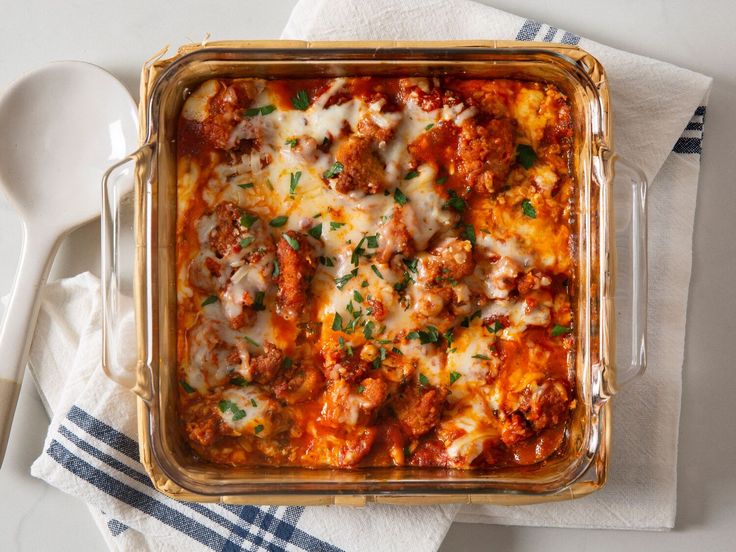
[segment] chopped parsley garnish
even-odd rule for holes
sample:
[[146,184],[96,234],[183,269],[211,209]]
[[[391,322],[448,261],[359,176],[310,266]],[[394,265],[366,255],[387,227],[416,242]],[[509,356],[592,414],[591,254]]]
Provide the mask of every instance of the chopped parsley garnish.
[[333,261],[330,257],[320,256],[319,259],[320,264],[321,264],[328,267],[332,267],[334,266],[334,262]]
[[358,266],[360,256],[364,254],[365,250],[362,246],[366,239],[367,238],[363,237],[353,251],[351,255],[351,262],[354,266]]
[[374,322],[370,321],[368,322],[367,322],[363,329],[363,333],[365,338],[368,340],[372,338],[373,334],[372,334],[374,326]]
[[517,160],[525,169],[529,169],[535,162],[537,157],[535,152],[531,146],[523,144],[517,144],[516,155]]
[[369,284],[367,280],[365,280],[361,283],[361,287],[364,288],[369,286]]
[[354,290],[353,293],[353,297],[356,302],[361,303],[365,300],[364,299],[362,295],[356,290]]
[[269,225],[273,227],[280,227],[286,224],[288,220],[288,216],[279,216],[272,219],[269,223]]
[[409,201],[406,195],[398,188],[396,188],[393,195],[395,202],[402,206],[404,205]]
[[431,124],[426,125],[424,129],[426,131],[430,130],[434,125],[434,123],[429,123]]
[[363,394],[365,390],[365,386],[363,385],[359,385],[357,388],[357,393],[359,394]]
[[295,108],[302,111],[306,110],[310,106],[309,97],[306,90],[299,90],[293,98],[291,98],[291,102]]
[[477,359],[489,361],[491,359],[488,356],[480,354],[474,354],[476,355],[472,355],[473,360],[474,359]]
[[367,236],[366,239],[366,244],[368,248],[372,248],[373,249],[378,248],[379,244],[378,241],[379,237],[377,233],[376,235]]
[[456,371],[451,371],[449,379],[450,385],[454,384],[462,375]]
[[254,188],[254,183],[252,182],[248,183],[242,184],[237,185],[241,188],[244,189]]
[[409,282],[412,282],[413,280],[408,272],[405,271],[402,280],[398,282],[393,285],[393,289],[400,293],[405,290],[408,286]]
[[238,407],[237,404],[232,401],[224,399],[218,402],[218,407],[223,414],[227,412],[231,412],[233,421],[240,420],[246,416],[246,411]]
[[410,180],[415,178],[419,176],[419,172],[415,170],[411,170],[405,175],[404,180]]
[[322,223],[312,227],[308,232],[309,235],[316,239],[321,239],[322,231]]
[[447,342],[449,348],[451,346],[454,340],[454,328],[450,328],[443,336]]
[[258,218],[251,214],[247,213],[240,217],[240,225],[246,228],[246,229],[250,229],[254,223],[258,220]]
[[472,320],[476,318],[481,316],[481,310],[477,310],[469,316],[464,318],[461,323],[461,326],[467,328],[469,327]]
[[292,139],[287,139],[285,142],[285,144],[290,146],[292,150],[294,148],[295,148],[298,142],[298,139],[296,138],[290,138]]
[[299,242],[294,238],[287,234],[283,234],[284,239],[293,250],[298,251],[300,248]]
[[265,297],[265,292],[261,291],[257,292],[256,291],[255,300],[253,304],[252,307],[254,311],[261,311],[265,310],[265,306],[263,302]]
[[220,299],[215,295],[211,295],[206,298],[205,298],[201,304],[202,308],[208,305],[216,302]]
[[354,318],[346,325],[344,329],[345,333],[352,334],[355,330],[360,320],[361,312],[360,310],[352,313]]
[[255,241],[255,237],[253,236],[247,236],[241,240],[239,244],[242,249],[246,248]]
[[467,240],[474,246],[476,243],[476,235],[474,227],[472,224],[466,224],[464,234]]
[[259,115],[267,115],[271,113],[276,110],[275,106],[271,104],[267,105],[258,107],[250,108],[245,111],[245,117],[251,117]]
[[285,356],[282,362],[282,366],[284,369],[288,369],[292,367],[293,361],[290,357],[287,356],[286,358]]
[[529,199],[524,199],[521,204],[523,214],[530,218],[537,218],[537,213],[533,205]]
[[448,178],[448,176],[447,175],[443,175],[443,176],[437,179],[436,180],[437,184],[443,185],[444,184],[445,184]]
[[277,259],[274,259],[274,266],[272,276],[273,277],[275,278],[279,276],[280,272],[280,267],[279,263]]
[[371,264],[371,268],[372,270],[380,279],[384,279],[383,276],[377,267],[373,264]]
[[417,267],[418,259],[414,258],[415,259],[408,259],[404,258],[403,261],[404,265],[406,266],[408,270],[414,273],[417,273]]
[[249,383],[246,379],[239,375],[235,376],[230,379],[230,384],[242,387],[247,386]]
[[255,347],[259,347],[262,346],[258,342],[247,336],[243,336],[244,339],[249,343]]
[[571,332],[572,328],[556,324],[555,324],[551,331],[551,335],[555,337],[567,334]]
[[333,178],[343,172],[344,166],[341,162],[335,161],[331,167],[323,174],[324,178],[329,179]]
[[290,178],[290,185],[289,194],[293,197],[295,194],[298,183],[302,175],[302,171],[298,171],[294,173],[291,173]]
[[487,325],[486,324],[486,328],[489,332],[493,333],[496,333],[505,327],[500,321],[496,320],[491,324]]
[[345,225],[347,223],[341,222],[331,221],[330,223],[330,227],[331,231],[337,230],[338,229]]
[[180,383],[183,389],[188,393],[194,393],[196,390],[186,381],[181,379]]
[[256,400],[253,398],[250,399],[251,404],[253,407],[257,407],[258,406]]
[[357,267],[350,272],[342,276],[335,279],[336,287],[341,290],[347,283],[349,281],[357,275],[358,271]]
[[262,424],[258,424],[254,429],[255,434],[259,434],[260,433],[264,430],[264,426]]
[[438,343],[440,335],[438,329],[435,327],[430,325],[424,330],[419,330],[411,332],[406,335],[407,339],[419,339],[421,344]]
[[419,376],[419,381],[420,385],[425,386],[429,385],[429,380],[424,374],[420,373]]
[[392,350],[392,352],[401,356],[403,356],[403,354],[400,349],[394,346],[391,350]]
[[454,190],[450,190],[449,193],[450,198],[445,202],[444,207],[447,208],[451,208],[458,212],[463,212],[467,206],[465,200],[457,195],[457,194]]

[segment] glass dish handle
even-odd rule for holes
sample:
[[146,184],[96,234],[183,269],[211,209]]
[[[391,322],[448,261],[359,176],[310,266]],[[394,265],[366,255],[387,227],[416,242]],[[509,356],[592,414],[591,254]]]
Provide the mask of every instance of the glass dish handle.
[[139,232],[136,238],[135,227],[138,221],[145,221],[146,198],[145,185],[149,179],[140,171],[148,171],[151,147],[147,145],[113,165],[106,171],[102,179],[101,259],[102,289],[102,368],[106,375],[113,381],[145,398],[148,381],[140,381],[146,372],[137,369],[142,357],[138,352],[136,331],[142,331],[143,325],[138,330],[135,315],[134,281],[136,272],[135,260],[140,247],[146,247],[144,243],[135,243],[135,239],[145,243],[146,232]]
[[647,358],[646,344],[647,338],[647,300],[648,296],[647,235],[647,178],[638,167],[620,157],[615,157],[616,171],[613,184],[616,239],[616,273],[615,295],[617,335],[616,369],[614,381],[609,383],[611,394],[616,393],[624,386],[643,374],[646,368]]

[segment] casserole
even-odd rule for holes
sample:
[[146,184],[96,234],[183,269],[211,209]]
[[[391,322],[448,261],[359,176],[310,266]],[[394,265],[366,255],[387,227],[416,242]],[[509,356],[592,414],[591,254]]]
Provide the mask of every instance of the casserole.
[[[260,44],[238,43],[184,48],[174,59],[155,62],[144,71],[141,107],[145,145],[128,161],[136,163],[134,172],[126,162],[106,174],[106,213],[115,213],[126,175],[135,174],[136,240],[135,295],[139,356],[136,372],[142,459],[158,489],[178,498],[263,503],[317,503],[373,500],[400,501],[479,501],[508,502],[567,498],[590,492],[605,482],[610,425],[608,400],[622,380],[643,369],[643,312],[638,308],[633,332],[638,356],[617,384],[613,367],[613,269],[611,180],[613,175],[607,83],[599,63],[575,47],[510,43],[374,44],[372,49],[322,44],[281,43]],[[571,367],[575,398],[561,451],[539,464],[467,471],[441,467],[417,468],[379,466],[346,471],[293,467],[213,466],[196,458],[182,440],[175,404],[180,385],[177,375],[176,318],[176,121],[188,94],[209,77],[228,78],[322,78],[369,76],[383,78],[429,77],[508,78],[549,83],[561,91],[570,101],[573,131],[571,170],[578,185],[572,198],[576,239],[573,302]],[[116,259],[116,270],[105,271],[106,330],[108,337],[118,314],[116,294],[125,290],[118,259],[107,247],[119,234],[107,232],[103,239],[104,259]],[[645,185],[634,177],[631,188],[639,194],[632,206],[632,223],[639,228],[643,220]],[[637,292],[642,294],[641,280],[646,273],[640,232],[635,245]],[[105,368],[120,372],[110,354],[117,344],[106,343]],[[111,217],[104,227],[120,228],[119,217]]]

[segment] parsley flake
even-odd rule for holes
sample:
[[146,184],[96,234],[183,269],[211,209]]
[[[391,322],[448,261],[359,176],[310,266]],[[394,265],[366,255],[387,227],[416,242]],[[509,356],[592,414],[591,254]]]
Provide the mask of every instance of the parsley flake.
[[302,175],[302,171],[298,171],[294,173],[291,173],[290,178],[290,187],[289,192],[290,196],[294,196],[299,181]]
[[269,114],[276,110],[275,106],[271,104],[267,105],[258,107],[250,108],[245,111],[245,117],[251,117],[259,115],[263,115],[264,116]]
[[533,205],[529,199],[524,199],[521,203],[522,211],[524,215],[530,218],[537,218],[537,213]]
[[536,160],[537,156],[533,148],[529,145],[521,144],[517,144],[516,155],[517,162],[522,165],[525,169],[529,169],[533,165]]
[[261,424],[258,424],[254,429],[255,434],[258,434],[262,432],[264,428],[265,427]]
[[444,204],[444,208],[451,208],[458,212],[463,212],[467,205],[464,199],[458,196],[454,190],[449,190],[449,198]]
[[499,320],[494,320],[493,324],[487,325],[485,326],[488,331],[492,333],[496,333],[505,327]]
[[240,217],[240,225],[246,228],[246,229],[250,229],[254,223],[258,220],[258,218],[251,214],[247,213]]
[[280,267],[279,263],[277,259],[274,259],[274,266],[272,276],[274,278],[278,277],[280,273]]
[[255,237],[253,236],[247,236],[241,240],[239,244],[241,248],[241,249],[245,249],[255,241]]
[[395,202],[402,206],[406,204],[409,200],[405,194],[398,188],[396,188],[393,195]]
[[194,393],[196,390],[186,381],[181,379],[180,383],[183,389],[188,393]]
[[331,167],[323,174],[324,178],[329,179],[333,178],[343,172],[344,166],[341,162],[335,161]]
[[322,231],[322,223],[319,224],[311,228],[308,232],[309,235],[316,239],[321,239]]
[[462,375],[456,371],[451,371],[449,379],[450,385],[454,384]]
[[306,90],[299,90],[293,98],[290,99],[294,107],[299,110],[304,111],[310,106],[309,97]]
[[468,241],[474,246],[475,246],[476,242],[476,235],[474,227],[472,224],[466,224],[464,234]]
[[248,183],[242,184],[237,185],[241,188],[244,189],[254,188],[254,183],[252,182]]
[[253,346],[258,348],[261,346],[260,343],[259,343],[248,336],[243,336],[244,339]]
[[377,267],[373,264],[371,264],[371,268],[372,270],[380,279],[384,279],[383,276]]
[[294,238],[287,234],[283,234],[284,239],[293,250],[298,251],[300,248],[299,242]]
[[480,354],[475,354],[470,358],[482,360],[489,361],[490,359],[488,356]]
[[342,331],[343,327],[343,321],[342,317],[339,313],[335,313],[335,315],[333,319],[332,328],[333,331]]
[[354,290],[353,293],[354,300],[359,303],[362,303],[364,300],[363,296],[356,290]]
[[202,308],[208,305],[216,302],[220,299],[215,295],[211,295],[206,298],[205,298],[201,304]]
[[280,227],[285,225],[288,220],[288,216],[280,216],[273,218],[269,223],[270,226],[275,227]]
[[363,385],[359,385],[357,388],[357,393],[359,394],[363,394],[365,390],[365,386]]
[[419,376],[419,382],[421,386],[425,386],[429,385],[429,380],[424,374],[420,373]]
[[568,334],[572,331],[572,328],[556,324],[555,324],[551,331],[551,335],[555,337]]
[[434,125],[434,123],[429,123],[431,124],[426,125],[424,129],[426,131],[430,130]]
[[378,248],[379,244],[378,242],[379,236],[377,233],[376,235],[368,236],[366,238],[366,244],[368,248],[372,248],[373,249]]
[[294,149],[296,146],[298,142],[298,139],[296,138],[290,138],[292,139],[287,139],[285,142],[285,144],[290,146],[291,149]]
[[333,231],[338,229],[345,225],[347,223],[341,222],[331,221],[330,224],[330,230]]
[[350,272],[342,276],[335,279],[336,287],[341,290],[347,283],[349,281],[357,275],[358,271],[357,267]]
[[261,291],[257,292],[256,291],[255,300],[253,304],[252,307],[254,311],[261,311],[265,310],[264,300],[265,296],[265,292]]
[[419,176],[420,173],[419,172],[415,170],[411,170],[405,175],[404,180],[410,180],[415,178]]

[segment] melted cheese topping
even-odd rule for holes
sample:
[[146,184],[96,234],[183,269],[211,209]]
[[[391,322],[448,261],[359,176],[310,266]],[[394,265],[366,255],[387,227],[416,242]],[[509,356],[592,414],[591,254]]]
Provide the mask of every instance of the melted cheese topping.
[[[488,467],[539,461],[555,451],[540,445],[530,460],[528,443],[564,426],[574,393],[570,365],[574,344],[569,287],[574,275],[573,179],[567,171],[572,140],[568,101],[554,87],[532,82],[354,78],[312,81],[208,80],[187,98],[181,113],[178,141],[177,240],[178,359],[181,388],[179,408],[190,444],[203,458],[221,463],[326,466],[412,464],[421,466]],[[283,264],[284,235],[303,237],[295,252],[305,265]],[[280,309],[289,292],[303,305],[294,320]],[[288,281],[297,288],[287,289],[287,276],[309,264],[316,268]]]

